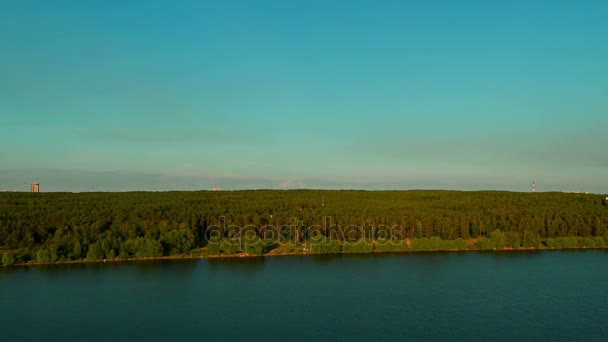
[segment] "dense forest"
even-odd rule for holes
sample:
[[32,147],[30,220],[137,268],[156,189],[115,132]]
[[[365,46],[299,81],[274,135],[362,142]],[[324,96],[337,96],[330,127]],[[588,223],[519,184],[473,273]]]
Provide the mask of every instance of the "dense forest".
[[453,249],[475,249],[601,247],[608,246],[608,208],[601,200],[606,196],[572,193],[524,193],[489,191],[466,192],[454,191],[394,191],[254,190],[250,191],[192,192],[62,193],[0,193],[0,252],[3,264],[26,262],[55,262],[59,261],[143,258],[177,255],[188,256],[205,256],[244,253],[259,255],[279,251],[285,253],[365,253],[390,251]]

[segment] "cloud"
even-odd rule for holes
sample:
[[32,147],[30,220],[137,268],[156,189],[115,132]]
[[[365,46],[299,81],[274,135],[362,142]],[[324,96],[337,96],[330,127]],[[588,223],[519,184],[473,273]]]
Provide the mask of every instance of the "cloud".
[[[176,173],[151,173],[120,171],[96,171],[72,169],[22,169],[16,170],[0,169],[0,190],[22,190],[24,185],[35,181],[41,183],[41,190],[45,192],[62,191],[130,191],[209,190],[216,187],[226,190],[253,189],[352,189],[377,190],[438,189],[467,190],[498,190],[529,191],[531,182],[528,175],[516,174],[479,174],[475,176],[466,173],[452,174],[448,171],[425,175],[421,174],[396,173],[392,176],[325,178],[303,177],[255,176],[234,174]],[[608,192],[608,188],[600,181],[604,175],[600,172],[596,175],[584,174],[577,176],[566,176],[554,175],[549,172],[536,177],[538,191],[584,191],[600,193]]]
[[511,169],[535,167],[572,168],[579,168],[584,167],[604,169],[608,167],[608,155],[603,149],[601,135],[591,134],[585,135],[554,136],[547,138],[543,138],[527,136],[490,136],[474,139],[460,139],[453,137],[430,137],[426,139],[416,140],[398,137],[383,137],[371,141],[357,140],[344,149],[344,153],[350,156],[380,161],[385,165],[398,164],[416,164],[428,169],[428,164],[442,164],[454,166],[472,166],[483,169],[486,165],[496,169],[506,166]]
[[[274,189],[303,188],[305,183],[301,179],[281,177],[262,177],[232,174],[178,173],[151,173],[120,171],[96,171],[73,169],[62,170],[58,169],[22,169],[18,170],[0,170],[0,188],[11,190],[20,190],[24,183],[28,184],[33,181],[40,182],[42,191],[137,191],[196,190],[207,190],[217,187],[228,190],[241,189]],[[329,183],[322,184],[330,187]]]
[[296,188],[305,188],[305,185],[303,181],[295,179],[287,179],[279,184],[281,188],[287,188],[291,189]]

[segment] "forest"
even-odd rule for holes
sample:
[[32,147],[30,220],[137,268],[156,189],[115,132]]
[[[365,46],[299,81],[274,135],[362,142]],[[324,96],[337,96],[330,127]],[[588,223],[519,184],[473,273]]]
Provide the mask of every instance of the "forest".
[[482,250],[532,248],[571,248],[608,246],[608,207],[602,201],[606,195],[556,192],[530,193],[491,191],[442,191],[428,190],[394,191],[318,190],[251,190],[245,191],[136,192],[110,193],[0,193],[0,251],[2,264],[60,262],[86,260],[119,260],[168,256],[199,257],[236,254],[259,255],[275,253],[367,253],[395,251],[452,250]]

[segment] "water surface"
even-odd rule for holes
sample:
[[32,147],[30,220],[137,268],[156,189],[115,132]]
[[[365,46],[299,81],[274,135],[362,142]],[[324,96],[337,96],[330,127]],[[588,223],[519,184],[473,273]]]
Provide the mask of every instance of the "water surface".
[[608,262],[608,253],[604,251],[543,251],[537,252],[471,253],[442,253],[382,255],[297,256],[244,259],[224,259],[66,265],[0,269],[0,340],[87,340],[106,341],[135,339],[159,341],[176,340],[306,340],[310,341],[333,340],[363,341],[418,339],[494,339],[503,340],[590,339],[601,340],[608,336]]

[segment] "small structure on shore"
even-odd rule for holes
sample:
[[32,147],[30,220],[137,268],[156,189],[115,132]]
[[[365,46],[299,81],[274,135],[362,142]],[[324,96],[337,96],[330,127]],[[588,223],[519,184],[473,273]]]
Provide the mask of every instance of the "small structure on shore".
[[604,206],[608,206],[608,197],[606,197],[603,201],[602,199],[602,203]]

